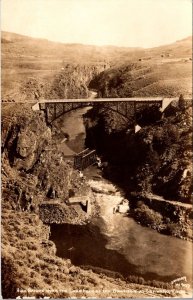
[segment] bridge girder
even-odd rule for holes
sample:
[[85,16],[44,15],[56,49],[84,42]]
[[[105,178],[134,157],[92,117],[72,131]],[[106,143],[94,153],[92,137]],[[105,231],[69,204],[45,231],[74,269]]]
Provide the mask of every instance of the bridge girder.
[[113,101],[104,101],[106,102],[98,101],[76,102],[75,98],[74,101],[68,102],[54,102],[48,101],[50,102],[45,102],[44,105],[40,104],[40,108],[41,110],[45,110],[46,114],[46,118],[48,123],[51,123],[58,118],[64,114],[69,112],[73,110],[89,106],[94,106],[96,105],[100,107],[111,111],[119,114],[127,120],[131,120],[131,118],[135,119],[135,115],[138,108],[145,105],[145,106],[156,105],[160,108],[162,107],[162,100],[142,101],[144,100],[138,101]]

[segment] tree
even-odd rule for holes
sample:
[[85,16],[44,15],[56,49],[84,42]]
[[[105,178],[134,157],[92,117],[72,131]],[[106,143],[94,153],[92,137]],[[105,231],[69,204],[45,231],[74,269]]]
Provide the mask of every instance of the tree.
[[185,100],[182,94],[181,94],[179,98],[179,100],[178,104],[179,108],[183,111],[185,110],[186,106]]

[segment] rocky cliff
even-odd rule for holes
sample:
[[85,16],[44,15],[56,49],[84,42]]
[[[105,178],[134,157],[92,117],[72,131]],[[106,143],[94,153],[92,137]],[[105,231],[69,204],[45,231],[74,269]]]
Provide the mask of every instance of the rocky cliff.
[[65,153],[61,153],[55,146],[56,142],[53,137],[51,129],[46,125],[44,113],[40,112],[32,112],[31,108],[28,104],[24,105],[14,104],[5,104],[3,109],[2,126],[2,174],[3,194],[8,202],[7,205],[17,210],[36,211],[39,205],[42,201],[57,198],[64,202],[69,196],[70,191],[77,195],[86,194],[90,191],[84,179],[80,179],[79,173],[73,169],[73,162],[65,158]]
[[75,98],[89,98],[89,93],[88,86],[90,81],[94,78],[101,72],[105,70],[109,66],[105,63],[93,64],[79,64],[61,63],[60,69],[51,74],[39,78],[35,77],[26,78],[26,80],[20,84],[20,97],[24,100],[31,100],[35,99],[37,100],[42,98],[49,99],[57,99],[64,98],[62,99]]
[[110,177],[115,176],[117,181],[124,182],[125,189],[141,192],[151,192],[162,195],[168,199],[185,202],[191,202],[192,179],[191,175],[192,141],[191,131],[192,121],[192,113],[191,102],[186,102],[184,106],[174,102],[164,113],[162,116],[154,114],[154,107],[144,109],[140,118],[141,130],[136,133],[129,126],[126,121],[123,125],[123,118],[116,113],[116,118],[112,118],[112,113],[100,108],[89,112],[85,118],[85,122],[87,129],[87,146],[96,147],[98,151],[109,164],[105,171]]

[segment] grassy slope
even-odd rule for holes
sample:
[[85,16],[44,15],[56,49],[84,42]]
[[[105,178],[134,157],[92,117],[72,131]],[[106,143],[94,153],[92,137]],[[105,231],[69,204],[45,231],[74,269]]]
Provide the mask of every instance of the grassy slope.
[[[48,98],[73,97],[82,96],[83,98],[87,96],[86,91],[85,82],[90,79],[88,75],[89,70],[85,70],[84,65],[88,69],[98,66],[98,69],[90,76],[93,76],[96,72],[104,70],[104,66],[116,57],[117,58],[126,53],[135,53],[135,49],[131,48],[105,47],[93,46],[77,44],[65,44],[53,42],[42,39],[37,39],[6,32],[2,32],[2,93],[3,99],[12,99],[16,100],[36,99],[40,97]],[[72,93],[72,89],[79,89],[78,95]],[[80,70],[75,70],[76,66],[83,66]],[[58,75],[63,77],[64,80],[58,80]],[[65,81],[69,83],[63,87]],[[59,93],[65,89],[66,92]],[[86,72],[86,78],[83,77]],[[74,71],[78,76],[74,75]],[[70,87],[70,92],[67,91]],[[72,64],[72,70],[70,67]]]
[[183,95],[188,96],[192,96],[192,63],[191,59],[192,43],[191,37],[186,39],[167,46],[159,47],[145,50],[141,56],[137,52],[135,57],[131,59],[120,60],[115,64],[113,68],[106,71],[99,75],[97,80],[91,83],[91,86],[99,88],[100,94],[104,97],[113,97],[152,96],[164,96],[169,97]]
[[[190,56],[191,57],[192,42],[191,37],[170,45],[150,49],[134,48],[125,48],[109,46],[103,47],[78,44],[65,44],[53,42],[42,39],[37,39],[6,32],[2,32],[2,93],[3,99],[26,100],[26,99],[51,98],[70,97],[68,90],[70,87],[72,97],[77,98],[76,92],[72,93],[72,89],[79,89],[79,94],[83,97],[87,97],[86,82],[99,72],[104,70],[104,65],[114,67],[104,73],[95,84],[99,89],[104,97],[115,96],[146,96],[155,95],[175,96],[181,93],[187,95],[191,95],[191,79],[192,73]],[[98,66],[98,72],[95,71],[91,76],[80,80],[80,74],[86,72],[82,68],[77,71],[78,76],[74,75],[74,70],[75,66],[86,65],[88,69]],[[63,78],[58,80],[58,76]],[[76,83],[71,83],[74,79]],[[72,69],[69,67],[73,64]],[[64,84],[65,80],[68,84]]]
[[[89,85],[93,88],[98,88],[99,96],[106,97],[118,97],[153,96],[176,97],[182,94],[186,97],[192,98],[192,63],[191,59],[192,43],[191,37],[190,37],[170,45],[150,49],[146,49],[140,58],[137,53],[135,59],[131,61],[128,59],[123,62],[119,61],[114,67],[105,71],[97,76]],[[191,169],[190,163],[193,152],[189,151],[192,144],[191,127],[191,115],[192,111],[190,107],[188,112],[174,111],[159,124],[150,122],[150,126],[144,125],[142,130],[135,136],[139,136],[138,141],[134,141],[134,148],[132,151],[132,142],[127,146],[127,138],[123,133],[122,141],[116,135],[111,137],[112,146],[110,143],[109,148],[119,147],[121,142],[124,150],[127,147],[127,152],[124,157],[126,157],[140,151],[141,147],[137,147],[138,143],[144,144],[145,139],[150,140],[152,148],[148,149],[149,160],[147,156],[142,164],[139,160],[145,155],[142,149],[138,161],[138,168],[135,176],[139,177],[142,185],[146,182],[150,175],[144,168],[145,163],[153,164],[153,157],[155,153],[155,165],[150,172],[154,179],[153,185],[159,186],[159,193],[163,193],[166,197],[178,199],[181,201],[190,201],[191,185],[191,179],[189,175],[185,184],[182,178],[183,169]],[[99,111],[95,114],[99,114],[103,120],[103,128],[101,134],[102,135],[104,131],[108,132],[117,131],[127,128],[128,124],[117,113]],[[147,121],[150,117],[150,111],[146,117]],[[156,168],[161,169],[161,171],[156,171]],[[177,159],[177,165],[173,164]],[[175,138],[171,141],[174,134]],[[113,155],[116,156],[116,150]],[[145,118],[145,110],[143,114]],[[109,149],[109,153],[113,151]]]

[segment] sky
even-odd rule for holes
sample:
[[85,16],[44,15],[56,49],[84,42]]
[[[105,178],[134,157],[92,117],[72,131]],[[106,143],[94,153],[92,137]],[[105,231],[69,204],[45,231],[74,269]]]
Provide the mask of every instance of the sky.
[[1,30],[17,33],[34,37],[42,38],[67,43],[76,43],[100,45],[111,45],[131,47],[153,47],[171,43],[186,37],[192,35],[192,4],[191,0],[1,0]]

